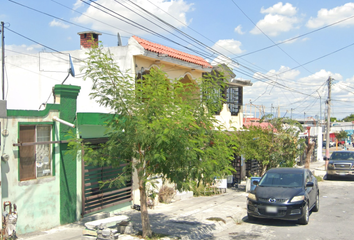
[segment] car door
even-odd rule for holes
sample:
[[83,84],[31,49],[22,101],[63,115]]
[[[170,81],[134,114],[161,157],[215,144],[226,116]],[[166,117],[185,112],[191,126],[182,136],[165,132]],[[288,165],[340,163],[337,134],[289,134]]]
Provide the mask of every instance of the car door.
[[313,182],[314,186],[313,187],[304,187],[307,189],[305,189],[309,197],[309,207],[312,207],[316,200],[316,186],[313,178],[315,178],[309,170],[306,170],[305,175],[305,186],[309,182]]

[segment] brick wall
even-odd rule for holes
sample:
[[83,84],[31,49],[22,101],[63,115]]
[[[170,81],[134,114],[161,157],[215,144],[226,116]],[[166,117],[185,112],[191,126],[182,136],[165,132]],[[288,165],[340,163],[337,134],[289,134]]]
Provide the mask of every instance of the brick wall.
[[[98,43],[98,34],[92,33],[82,33],[84,34],[80,34],[80,44],[81,48],[91,48],[93,44],[97,45]],[[92,41],[92,37],[93,39],[95,41]]]

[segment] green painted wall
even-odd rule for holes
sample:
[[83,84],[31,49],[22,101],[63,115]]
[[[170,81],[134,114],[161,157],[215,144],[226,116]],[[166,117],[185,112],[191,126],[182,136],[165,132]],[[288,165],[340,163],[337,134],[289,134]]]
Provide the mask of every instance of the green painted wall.
[[44,117],[48,115],[50,111],[57,110],[61,109],[60,108],[60,105],[56,104],[47,104],[45,109],[40,111],[34,110],[7,110],[7,116],[30,117]]
[[114,116],[113,114],[95,113],[79,113],[77,114],[78,124],[81,125],[104,125],[104,124],[106,121]]
[[[77,167],[76,156],[69,154],[67,154],[69,149],[67,143],[61,143],[60,146],[60,223],[62,224],[71,223],[76,221],[77,199]],[[74,123],[76,119],[76,100],[80,90],[80,86],[64,85],[55,85],[54,90],[55,96],[60,95],[60,113],[59,118],[68,122]],[[60,123],[59,140],[66,140],[70,138],[68,135],[69,130],[76,132],[76,130],[70,127]]]
[[58,116],[58,111],[47,111],[47,115],[42,117],[34,116],[23,116],[25,111],[21,110],[17,111],[11,111],[13,115],[1,120],[2,129],[7,129],[9,133],[8,137],[1,135],[2,139],[2,143],[1,154],[8,154],[10,158],[7,162],[1,161],[1,188],[2,202],[9,201],[17,205],[18,214],[17,227],[17,233],[22,234],[30,232],[49,229],[60,225],[59,192],[59,179],[58,175],[59,171],[59,144],[53,144],[52,149],[52,166],[53,176],[41,177],[41,178],[20,182],[18,178],[18,168],[19,148],[11,144],[18,142],[18,132],[20,124],[52,124],[53,140],[58,140],[58,136],[59,124],[52,121],[52,116]]

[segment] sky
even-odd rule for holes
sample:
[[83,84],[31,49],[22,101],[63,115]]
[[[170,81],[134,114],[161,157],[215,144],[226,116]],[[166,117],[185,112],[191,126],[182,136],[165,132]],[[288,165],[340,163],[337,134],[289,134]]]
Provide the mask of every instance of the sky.
[[224,63],[232,68],[238,79],[251,80],[253,86],[244,88],[244,110],[246,114],[258,112],[261,108],[266,113],[278,114],[282,117],[325,119],[326,103],[328,96],[328,79],[331,78],[331,115],[339,120],[353,113],[354,87],[354,39],[354,2],[338,0],[286,1],[282,2],[266,0],[258,1],[223,0],[219,1],[201,0],[40,0],[33,1],[16,0],[3,0],[0,9],[0,19],[5,25],[5,55],[26,54],[42,52],[78,50],[80,46],[78,32],[93,30],[103,33],[100,38],[104,46],[116,46],[118,32],[124,45],[131,36],[135,35],[150,41],[161,44],[202,57],[212,64]]

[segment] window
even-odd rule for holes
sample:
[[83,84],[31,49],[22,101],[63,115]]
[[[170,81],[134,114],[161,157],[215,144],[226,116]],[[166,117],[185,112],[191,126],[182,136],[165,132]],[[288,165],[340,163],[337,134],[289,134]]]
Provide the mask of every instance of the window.
[[[20,181],[23,181],[33,179],[40,177],[52,175],[51,173],[52,157],[51,144],[45,142],[51,141],[52,125],[20,125],[20,143],[30,143],[30,145],[20,146],[20,160],[19,169]],[[43,145],[38,143],[43,142]]]
[[238,87],[228,86],[226,90],[226,103],[227,103],[232,116],[237,116],[240,110],[240,108],[242,105],[242,87]]

